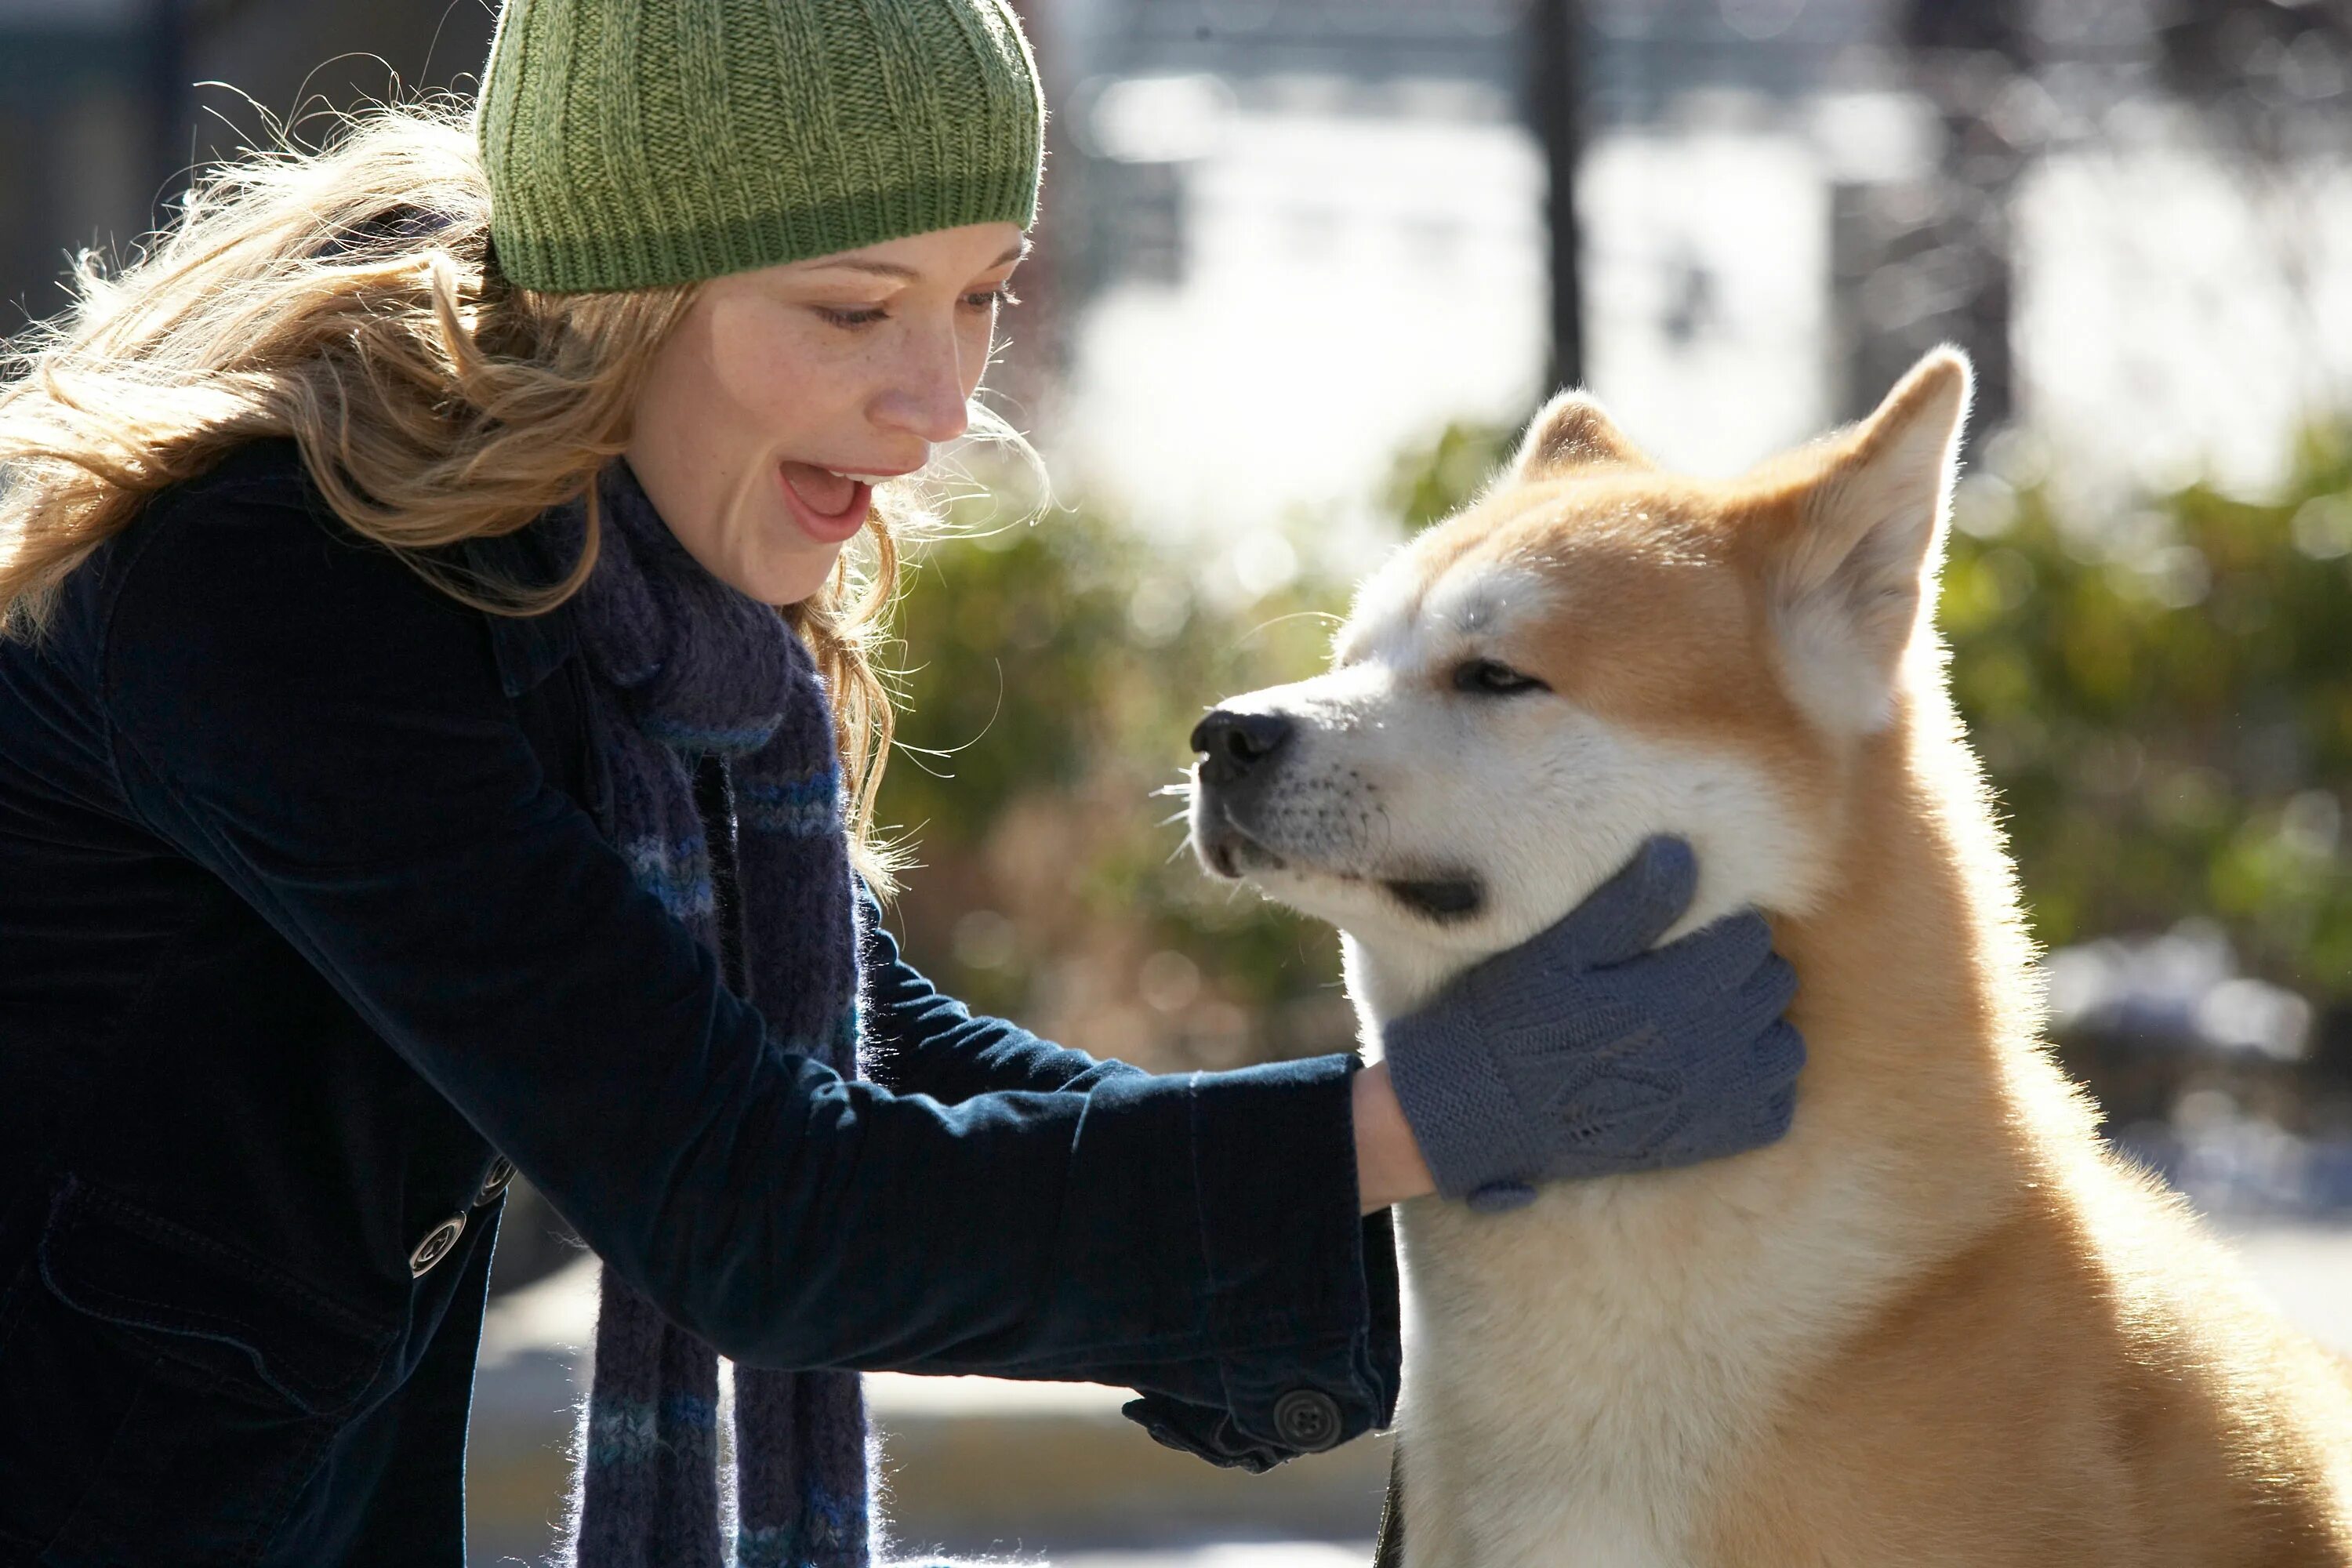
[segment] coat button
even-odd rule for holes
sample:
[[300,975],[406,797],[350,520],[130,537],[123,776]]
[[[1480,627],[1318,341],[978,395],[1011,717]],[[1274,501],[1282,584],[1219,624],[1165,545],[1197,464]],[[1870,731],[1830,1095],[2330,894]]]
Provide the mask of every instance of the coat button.
[[465,1229],[466,1218],[462,1214],[445,1219],[422,1239],[412,1253],[409,1260],[413,1277],[422,1277],[447,1256]]
[[1340,1440],[1341,1415],[1336,1400],[1319,1390],[1300,1388],[1290,1391],[1278,1397],[1272,1415],[1277,1436],[1286,1445],[1302,1452],[1318,1452],[1330,1448]]
[[516,1174],[516,1168],[510,1160],[500,1154],[494,1160],[484,1176],[478,1192],[472,1201],[472,1206],[480,1206],[492,1201],[504,1192]]

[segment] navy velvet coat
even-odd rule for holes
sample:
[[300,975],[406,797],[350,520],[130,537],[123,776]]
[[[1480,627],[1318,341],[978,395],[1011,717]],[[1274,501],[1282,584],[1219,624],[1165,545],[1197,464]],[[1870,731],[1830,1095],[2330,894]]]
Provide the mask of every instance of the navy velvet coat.
[[[865,958],[882,1080],[856,1083],[767,1046],[758,1016],[610,847],[600,752],[565,611],[527,622],[474,613],[331,517],[288,441],[258,441],[159,499],[74,573],[46,644],[0,643],[0,1563],[453,1564],[462,1561],[464,1429],[505,1161],[522,1170],[606,1261],[724,1354],[750,1363],[1095,1380],[1182,1400],[1160,1435],[1229,1462],[1324,1447],[1390,1419],[1398,1379],[1396,1280],[1387,1218],[1357,1216],[1347,1056],[1225,1073],[1153,1076],[1051,1045],[939,994],[877,930]],[[457,552],[511,573],[550,574],[535,528]]]

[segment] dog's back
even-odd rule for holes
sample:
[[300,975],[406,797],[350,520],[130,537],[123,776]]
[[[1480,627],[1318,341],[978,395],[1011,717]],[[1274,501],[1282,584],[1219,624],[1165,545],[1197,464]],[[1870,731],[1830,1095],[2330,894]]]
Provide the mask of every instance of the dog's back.
[[2017,1167],[2023,1179],[2010,1213],[1911,1280],[1782,1393],[1770,1424],[1714,1497],[1693,1558],[1717,1563],[2064,1563],[2285,1568],[2352,1562],[2345,1500],[2352,1495],[2352,1407],[2336,1364],[2247,1300],[2234,1263],[2165,1195],[2095,1151],[2072,1116],[2038,1127],[2027,1103]]

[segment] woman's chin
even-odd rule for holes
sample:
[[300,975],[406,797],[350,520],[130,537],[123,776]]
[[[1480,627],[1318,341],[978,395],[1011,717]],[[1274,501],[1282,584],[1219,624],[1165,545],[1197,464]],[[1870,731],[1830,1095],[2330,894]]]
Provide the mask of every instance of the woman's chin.
[[731,584],[762,602],[779,605],[795,605],[818,595],[831,576],[841,548],[837,546],[819,551],[796,552],[758,563],[748,582],[736,582]]
[[787,514],[759,518],[734,518],[709,531],[686,532],[672,528],[682,544],[709,573],[738,592],[766,604],[781,605],[801,603],[822,591],[846,542],[824,542],[809,539]]
[[760,574],[760,589],[752,595],[764,605],[800,605],[803,599],[814,599],[833,574],[833,557],[827,556],[823,565],[810,562],[794,562],[787,566],[774,566]]

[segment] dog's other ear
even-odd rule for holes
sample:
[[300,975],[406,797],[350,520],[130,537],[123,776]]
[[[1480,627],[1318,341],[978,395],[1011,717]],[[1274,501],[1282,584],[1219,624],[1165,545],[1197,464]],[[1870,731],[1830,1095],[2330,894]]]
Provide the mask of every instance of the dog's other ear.
[[1800,514],[1779,545],[1773,582],[1778,624],[1798,700],[1821,721],[1839,731],[1866,734],[1887,722],[1900,661],[1922,616],[1940,559],[1958,443],[1973,386],[1969,362],[1948,343],[1927,353],[1872,415],[1835,441],[1799,504]]
[[1574,388],[1553,395],[1530,423],[1508,468],[1511,478],[1522,481],[1556,478],[1584,467],[1609,465],[1648,468],[1651,461],[1614,425],[1590,394]]

